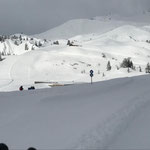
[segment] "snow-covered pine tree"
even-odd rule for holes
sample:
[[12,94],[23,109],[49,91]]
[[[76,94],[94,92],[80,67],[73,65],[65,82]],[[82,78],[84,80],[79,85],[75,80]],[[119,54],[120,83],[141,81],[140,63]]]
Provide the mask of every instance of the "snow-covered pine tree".
[[139,68],[139,72],[142,72],[142,69],[140,65]]
[[68,44],[70,47],[71,43],[69,39],[67,42],[67,46]]
[[107,71],[110,71],[111,70],[111,66],[110,61],[108,61],[107,66]]
[[150,73],[150,64],[148,63],[145,69],[146,74],[147,73]]
[[121,64],[121,67],[124,68],[129,68],[134,69],[134,66],[132,60],[131,62],[131,58],[125,58]]
[[2,55],[0,51],[0,61],[4,60],[2,59]]
[[29,50],[28,44],[26,42],[25,46],[25,50]]

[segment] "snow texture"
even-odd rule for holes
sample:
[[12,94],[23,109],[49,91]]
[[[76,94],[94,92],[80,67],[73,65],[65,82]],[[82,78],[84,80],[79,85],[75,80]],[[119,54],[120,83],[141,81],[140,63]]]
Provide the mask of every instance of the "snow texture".
[[[87,84],[79,85],[75,85],[67,87],[61,87],[32,91],[15,92],[5,93],[0,93],[0,134],[1,132],[0,141],[8,144],[11,149],[25,149],[30,146],[33,146],[39,149],[99,149],[112,148],[111,146],[114,141],[124,131],[128,131],[128,125],[132,124],[135,117],[136,119],[145,107],[150,107],[149,98],[149,86],[150,76],[141,76],[139,77],[116,79],[92,84],[94,85]],[[127,145],[120,145],[120,148],[125,148],[130,149],[131,147]],[[148,137],[149,133],[145,128],[144,132]],[[136,129],[137,137],[140,137],[140,133]],[[136,142],[132,145],[132,147],[136,146]],[[129,138],[132,140],[132,133]],[[144,147],[139,147],[144,149],[147,145]],[[146,126],[148,131],[149,126]],[[142,123],[145,124],[146,120]],[[137,141],[135,137],[134,141]]]

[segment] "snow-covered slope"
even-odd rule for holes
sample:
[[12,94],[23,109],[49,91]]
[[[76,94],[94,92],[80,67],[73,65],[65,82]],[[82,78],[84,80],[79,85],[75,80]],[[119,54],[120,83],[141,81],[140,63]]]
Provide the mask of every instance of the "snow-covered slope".
[[77,20],[72,20],[67,22],[60,26],[45,32],[35,36],[39,38],[54,39],[67,39],[77,35],[81,35],[85,34],[96,33],[96,32],[103,33],[113,29],[123,24],[124,23],[117,21],[119,22],[107,20],[103,20],[87,19],[75,19]]
[[100,34],[105,33],[111,30],[124,25],[132,25],[141,26],[146,25],[150,23],[150,14],[149,12],[145,12],[145,14],[134,15],[129,17],[125,17],[113,14],[106,16],[95,17],[90,19],[79,19],[71,20],[59,26],[49,30],[45,32],[38,35],[36,35],[34,36],[40,38],[53,39],[67,39],[73,37],[77,35],[81,35],[88,34],[96,33]]
[[[131,132],[127,139],[122,137],[120,140],[116,140],[119,135],[126,130],[130,131],[129,125],[132,124],[133,120],[139,116],[139,112],[142,112],[146,107],[150,108],[150,101],[149,99],[150,95],[149,88],[150,76],[142,76],[140,77],[118,79],[96,83],[92,85],[88,84],[65,87],[32,91],[15,92],[7,93],[0,93],[0,141],[6,143],[10,149],[26,149],[29,147],[35,147],[38,149],[106,149],[107,147],[111,148],[115,147],[112,143],[113,141],[121,143],[119,148],[126,149],[142,148],[140,149],[150,148],[149,140],[145,138],[150,136],[149,130],[149,126],[146,126],[147,122],[145,117],[143,117],[143,123],[140,122],[141,127],[146,127],[144,131],[145,137],[141,134],[141,130],[136,130],[136,136]],[[133,141],[132,146],[125,143],[126,141]],[[138,141],[138,147],[136,142],[136,141]]]
[[[145,74],[145,69],[148,62],[150,62],[150,32],[148,23],[123,21],[119,18],[97,17],[90,20],[86,19],[72,20],[54,29],[37,36],[38,38],[16,35],[6,39],[0,43],[2,54],[7,52],[11,54],[21,54],[18,56],[2,56],[2,61],[0,61],[0,67],[2,71],[0,75],[0,90],[8,91],[9,90],[17,90],[20,85],[25,86],[25,90],[29,86],[34,84],[35,81],[52,82],[62,84],[69,84],[86,82],[90,82],[89,70],[94,70],[94,76],[93,81],[100,81],[120,77],[132,76]],[[133,62],[134,66],[132,69],[120,68],[121,64],[125,58],[129,58]],[[109,71],[107,68],[108,61],[112,67]],[[49,86],[49,84],[43,85],[36,85],[36,88],[43,86]],[[28,50],[25,50],[27,44]],[[43,39],[45,38],[51,39],[52,40]]]
[[14,34],[16,35],[6,36],[0,36],[0,53],[5,56],[8,55],[19,55],[27,52],[33,50],[39,49],[40,47],[44,47],[47,43],[48,41],[43,40],[27,36],[28,35],[18,34]]
[[[150,33],[145,27],[139,27],[128,25],[124,25],[102,34],[91,34],[76,36],[71,38],[70,40],[74,44],[71,46],[67,45],[67,40],[58,40],[58,44],[52,44],[52,41],[44,47],[37,50],[26,53],[19,56],[9,56],[4,60],[0,64],[0,68],[6,68],[2,72],[0,76],[1,80],[7,81],[4,87],[4,82],[1,82],[0,90],[17,90],[20,85],[28,86],[34,84],[35,81],[53,82],[66,83],[73,83],[90,82],[89,72],[92,68],[94,71],[94,76],[93,80],[98,81],[120,77],[139,75],[144,74],[147,63],[150,62],[150,46],[149,42],[150,38]],[[121,68],[120,66],[124,58],[129,58],[133,61],[134,69]],[[107,68],[108,60],[111,65],[111,70],[108,71]]]

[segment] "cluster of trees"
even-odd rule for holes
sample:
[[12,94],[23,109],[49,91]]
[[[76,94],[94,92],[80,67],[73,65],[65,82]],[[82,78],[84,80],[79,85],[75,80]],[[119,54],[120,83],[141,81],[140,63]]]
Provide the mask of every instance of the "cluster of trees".
[[15,35],[11,36],[11,40],[16,40],[25,41],[29,41],[34,39],[32,38],[24,37],[20,34],[21,35]]
[[146,40],[147,43],[150,43],[150,40]]
[[[134,70],[139,70],[137,71],[142,72],[142,70],[141,66],[137,67],[135,67],[131,59],[132,58],[124,58],[119,68],[119,66],[116,66],[117,70],[121,69],[120,68],[120,67],[125,68],[127,68],[127,72],[130,73],[131,69]],[[109,71],[113,68],[112,67],[110,61],[107,62],[106,70]],[[147,63],[145,70],[146,73],[150,73],[150,63]],[[84,70],[82,70],[81,73],[84,74],[87,72]],[[101,74],[100,70],[99,69],[97,73],[100,74]],[[103,78],[105,76],[104,72],[103,74]],[[97,65],[100,66],[100,63]]]
[[[41,41],[37,42],[34,42],[36,43],[32,45],[31,50],[35,50],[35,46],[40,48],[41,47],[43,46],[41,42]],[[26,42],[25,46],[25,50],[29,50],[29,46]]]
[[[136,68],[135,67],[133,63],[130,58],[125,58],[122,62],[120,66],[120,67],[124,68],[128,68],[127,69],[128,74],[130,71],[130,69],[134,70],[138,69],[139,72],[142,72],[142,70],[141,66],[140,66]],[[145,73],[150,73],[150,63],[147,63],[145,70]],[[107,71],[110,71],[112,68],[110,61],[108,61],[106,68]],[[117,67],[116,65],[117,69],[118,71],[119,69],[118,65]],[[100,74],[100,72],[98,69],[98,74]]]
[[132,60],[131,62],[131,58],[124,58],[123,62],[121,63],[121,67],[124,68],[129,68],[134,69],[134,66]]
[[145,71],[146,73],[150,73],[150,66],[149,62],[146,66]]
[[[117,70],[121,69],[120,68],[120,67],[125,68],[127,68],[128,74],[130,71],[130,69],[135,70],[136,70],[136,69],[131,59],[132,58],[124,58],[124,59],[121,64],[119,68],[119,66],[116,66]],[[107,71],[110,71],[112,68],[110,61],[108,61],[106,68]],[[150,64],[148,63],[145,70],[146,70],[146,73],[150,73]],[[140,65],[138,69],[140,73],[141,71],[142,73],[142,69]],[[99,70],[98,73],[99,74],[100,74]]]
[[73,43],[75,42],[68,40],[67,42],[68,47],[69,46],[78,46],[76,47],[81,46]]
[[9,36],[3,35],[1,35],[0,38],[0,42],[3,42],[7,39],[9,39]]
[[[135,70],[135,65],[134,67],[133,63],[130,58],[125,58],[122,63],[121,66],[121,67],[126,68],[128,68],[128,73],[129,71],[130,68],[134,70]],[[150,63],[147,63],[145,70],[146,73],[150,73]],[[139,72],[142,72],[142,69],[140,65],[139,68]]]
[[[79,45],[75,45],[73,41],[68,40],[67,43],[68,46],[77,46]],[[53,44],[55,45],[59,45],[59,41],[54,41]]]
[[41,42],[42,41],[38,41],[38,43],[36,40],[35,45],[36,47],[40,47],[43,46]]
[[[31,49],[34,50],[36,45],[36,47],[42,47],[43,45],[41,41],[38,41],[31,37],[31,38],[23,36],[20,34],[20,35],[6,36],[0,36],[0,41],[3,42],[7,39],[10,39],[15,42],[13,43],[18,46],[23,43],[21,42],[24,41],[29,41],[29,43],[33,45]],[[25,50],[29,50],[29,47],[27,43],[25,45]],[[44,39],[43,43],[44,41],[44,43],[48,41],[45,39]]]
[[[130,69],[135,70],[136,70],[134,65],[131,59],[132,58],[125,58],[121,64],[120,67],[124,68],[128,68],[127,72],[128,71],[129,74],[130,70]],[[146,73],[150,73],[150,63],[147,63],[145,70]],[[110,71],[112,67],[111,66],[110,61],[108,61],[107,66],[107,71]],[[142,69],[140,65],[138,68],[139,72],[142,72]],[[117,65],[117,70],[119,70],[118,67]]]
[[53,44],[55,45],[59,45],[59,41],[54,41]]

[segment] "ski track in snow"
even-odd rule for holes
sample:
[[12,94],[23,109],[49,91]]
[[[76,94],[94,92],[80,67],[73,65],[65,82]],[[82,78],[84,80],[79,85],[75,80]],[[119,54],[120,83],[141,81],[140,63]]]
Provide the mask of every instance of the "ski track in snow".
[[132,121],[133,119],[139,115],[140,110],[142,110],[145,106],[150,105],[150,100],[148,96],[147,98],[147,93],[149,96],[149,90],[145,91],[147,92],[141,93],[141,95],[133,98],[134,99],[129,100],[129,103],[118,111],[113,114],[106,120],[101,124],[97,125],[91,129],[87,131],[86,132],[85,134],[81,136],[80,140],[75,144],[74,145],[73,149],[111,149],[111,147],[109,147],[110,143],[115,140],[118,135],[121,134]]
[[8,73],[9,75],[9,80],[8,78],[9,82],[4,85],[1,86],[0,89],[6,88],[10,86],[14,81],[14,79],[12,73],[13,68],[16,64],[18,61],[18,57],[12,64],[9,69]]

